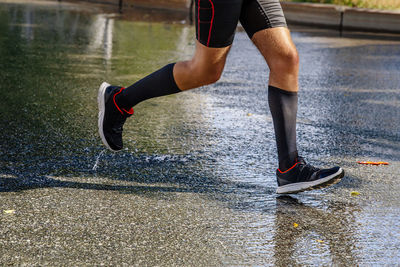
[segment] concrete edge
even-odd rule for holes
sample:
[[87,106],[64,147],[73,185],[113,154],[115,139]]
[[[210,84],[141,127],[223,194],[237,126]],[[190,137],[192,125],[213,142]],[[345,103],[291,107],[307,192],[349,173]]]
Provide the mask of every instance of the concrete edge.
[[281,2],[286,18],[289,23],[322,27],[334,28],[340,30],[357,30],[371,32],[377,32],[400,33],[400,12],[355,8],[325,4],[301,3],[285,2]]

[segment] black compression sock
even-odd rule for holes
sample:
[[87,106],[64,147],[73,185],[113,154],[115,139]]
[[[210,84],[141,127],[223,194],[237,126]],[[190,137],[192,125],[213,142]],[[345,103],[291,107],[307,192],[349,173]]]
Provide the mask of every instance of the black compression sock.
[[181,91],[176,84],[173,75],[173,68],[175,63],[167,65],[155,72],[149,75],[123,90],[116,98],[116,102],[125,109],[129,109],[139,103],[145,100],[156,97],[177,93]]
[[273,86],[269,86],[268,95],[268,100],[273,120],[275,132],[279,162],[279,169],[282,171],[289,169],[297,160],[296,129],[297,106],[298,100],[297,92],[291,92],[283,90]]

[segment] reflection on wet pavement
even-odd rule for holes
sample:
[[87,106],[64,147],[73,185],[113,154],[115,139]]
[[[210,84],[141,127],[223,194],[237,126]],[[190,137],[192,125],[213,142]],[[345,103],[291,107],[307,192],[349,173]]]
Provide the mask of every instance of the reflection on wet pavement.
[[[169,62],[189,58],[194,46],[194,29],[172,18],[168,23],[155,20],[127,21],[112,13],[71,4],[4,4],[0,5],[0,93],[0,204],[0,263],[15,265],[133,265],[266,265],[288,266],[299,265],[397,265],[400,259],[399,186],[397,182],[400,164],[400,42],[398,37],[349,35],[341,38],[333,31],[293,28],[293,37],[301,56],[298,140],[303,155],[317,165],[341,164],[348,173],[342,182],[326,190],[279,197],[275,194],[276,184],[275,178],[276,158],[274,135],[267,103],[267,65],[243,32],[237,34],[222,78],[217,84],[177,95],[149,100],[136,106],[134,119],[125,126],[125,151],[115,154],[105,151],[97,134],[96,90],[103,80],[116,84],[127,85]],[[359,166],[356,160],[389,160],[390,166]],[[352,191],[360,192],[359,196],[351,196]],[[16,210],[10,214],[4,210]]]

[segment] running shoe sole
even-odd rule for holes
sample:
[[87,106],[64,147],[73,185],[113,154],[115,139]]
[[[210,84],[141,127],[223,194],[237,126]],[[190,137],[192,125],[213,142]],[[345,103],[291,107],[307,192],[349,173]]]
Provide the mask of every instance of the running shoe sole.
[[104,145],[110,150],[114,152],[116,152],[119,150],[115,150],[111,148],[106,140],[105,135],[104,137],[103,125],[105,110],[105,92],[108,86],[110,86],[110,84],[103,82],[100,86],[98,92],[98,99],[97,97],[98,103],[99,113],[98,118],[98,122],[99,134]]
[[276,193],[279,194],[288,194],[297,193],[310,190],[326,188],[327,187],[335,184],[339,182],[344,176],[344,171],[342,168],[338,168],[340,169],[335,173],[324,178],[313,181],[307,182],[302,182],[290,184],[278,187]]

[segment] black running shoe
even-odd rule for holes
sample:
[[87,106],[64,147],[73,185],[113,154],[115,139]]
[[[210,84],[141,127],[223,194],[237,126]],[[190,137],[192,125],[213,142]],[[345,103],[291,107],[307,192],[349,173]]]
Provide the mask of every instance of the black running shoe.
[[304,159],[300,157],[298,157],[297,163],[289,169],[283,172],[278,169],[277,174],[278,187],[276,192],[279,194],[285,194],[296,193],[316,189],[324,188],[334,184],[338,183],[344,175],[343,169],[339,167],[335,167],[328,169],[320,169],[316,168],[311,165],[306,163]]
[[98,119],[99,134],[100,134],[102,140],[106,147],[112,151],[118,151],[123,148],[122,133],[123,129],[123,125],[128,117],[130,117],[133,113],[133,109],[127,110],[119,107],[115,101],[115,96],[121,93],[125,88],[120,87],[116,86],[110,86],[110,84],[103,82],[100,87],[98,93],[99,118]]

